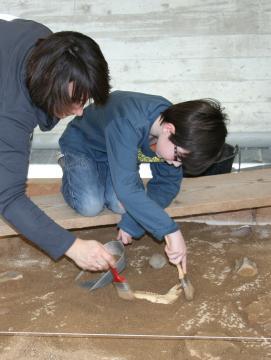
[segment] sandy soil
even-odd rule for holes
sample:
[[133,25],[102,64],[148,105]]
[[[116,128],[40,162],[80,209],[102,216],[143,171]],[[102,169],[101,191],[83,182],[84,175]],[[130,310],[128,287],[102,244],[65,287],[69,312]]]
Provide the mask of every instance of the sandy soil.
[[[211,226],[190,223],[181,225],[189,250],[189,277],[196,290],[195,301],[187,302],[182,293],[175,303],[168,305],[151,303],[145,300],[125,301],[119,298],[113,285],[91,292],[82,289],[73,282],[79,270],[65,258],[56,263],[52,261],[45,255],[19,238],[0,239],[0,274],[9,271],[16,271],[20,275],[17,280],[0,281],[0,331],[12,331],[108,334],[107,338],[42,337],[0,336],[0,360],[12,360],[17,358],[21,360],[36,359],[44,360],[73,359],[131,360],[138,359],[187,359],[218,360],[223,359],[240,360],[269,359],[271,355],[271,342],[204,340],[166,340],[162,337],[157,339],[129,339],[111,338],[109,334],[150,334],[158,336],[171,335],[250,337],[269,337],[271,332],[271,285],[270,281],[271,261],[271,226],[241,228],[237,226]],[[160,270],[152,269],[148,262],[153,253],[163,254],[164,245],[154,241],[151,237],[146,236],[125,249],[128,265],[124,273],[133,289],[164,294],[178,282],[176,268],[168,264]],[[106,242],[115,238],[117,232],[113,226],[76,232],[84,239],[94,238]],[[257,263],[258,275],[251,277],[243,277],[234,273],[235,261],[245,256]]]

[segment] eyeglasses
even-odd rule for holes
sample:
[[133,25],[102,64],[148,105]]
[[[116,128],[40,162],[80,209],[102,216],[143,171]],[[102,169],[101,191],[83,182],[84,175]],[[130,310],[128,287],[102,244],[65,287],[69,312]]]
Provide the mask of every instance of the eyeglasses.
[[182,162],[182,155],[181,157],[178,153],[177,145],[174,144],[174,161],[179,162],[183,163]]

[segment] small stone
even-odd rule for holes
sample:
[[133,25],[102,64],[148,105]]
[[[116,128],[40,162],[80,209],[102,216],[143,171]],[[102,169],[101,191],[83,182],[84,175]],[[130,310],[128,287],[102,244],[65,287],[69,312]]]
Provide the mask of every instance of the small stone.
[[245,225],[243,226],[242,226],[233,230],[230,235],[233,237],[244,238],[250,236],[252,234],[252,230],[251,226]]
[[246,257],[243,258],[238,260],[236,260],[235,265],[234,272],[241,276],[246,277],[252,277],[258,274],[258,271],[256,263]]
[[150,266],[154,268],[155,269],[160,269],[164,267],[167,262],[166,257],[158,253],[156,253],[152,255],[149,261]]

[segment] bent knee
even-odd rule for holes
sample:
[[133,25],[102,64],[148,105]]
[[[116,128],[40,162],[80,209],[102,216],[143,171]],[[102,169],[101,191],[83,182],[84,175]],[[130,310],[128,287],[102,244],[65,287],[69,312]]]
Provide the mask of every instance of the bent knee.
[[89,202],[85,202],[78,204],[75,205],[74,210],[78,212],[80,214],[84,216],[95,216],[97,215],[103,210],[104,206],[103,202],[99,201],[93,201]]
[[68,205],[78,213],[81,215],[86,216],[95,216],[99,214],[103,209],[104,207],[104,203],[102,200],[98,199],[90,199],[88,201],[86,197],[83,201],[82,199],[77,199],[71,196],[67,197],[68,196],[64,196],[64,198]]

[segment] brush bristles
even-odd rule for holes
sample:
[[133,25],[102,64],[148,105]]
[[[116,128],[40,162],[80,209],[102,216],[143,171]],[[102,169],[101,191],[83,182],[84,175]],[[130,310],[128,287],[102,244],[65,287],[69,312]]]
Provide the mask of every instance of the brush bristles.
[[130,287],[128,283],[124,282],[114,282],[114,284],[117,290],[119,297],[125,300],[131,300],[135,299],[134,293],[133,292]]
[[195,290],[189,279],[186,277],[181,280],[181,284],[183,288],[185,297],[187,301],[192,301],[194,297]]

